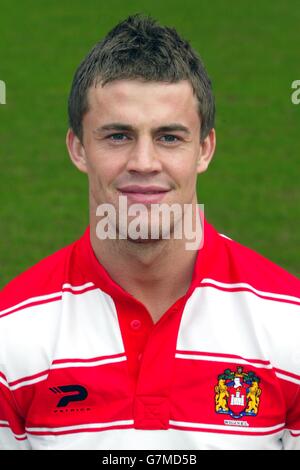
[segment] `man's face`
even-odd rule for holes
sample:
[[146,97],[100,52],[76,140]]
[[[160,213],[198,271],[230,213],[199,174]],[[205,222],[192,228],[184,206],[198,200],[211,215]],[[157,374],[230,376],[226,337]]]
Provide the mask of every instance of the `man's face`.
[[142,203],[148,208],[157,203],[180,204],[196,203],[196,184],[197,174],[205,170],[214,151],[214,130],[202,145],[200,142],[200,123],[197,100],[190,83],[185,80],[177,83],[145,82],[138,80],[117,80],[103,86],[91,87],[88,92],[89,111],[83,117],[83,146],[75,136],[69,138],[68,148],[71,154],[77,151],[77,157],[72,159],[78,168],[89,175],[90,202],[92,210],[102,203],[111,203],[118,211],[120,195],[126,196],[128,206],[137,203]]

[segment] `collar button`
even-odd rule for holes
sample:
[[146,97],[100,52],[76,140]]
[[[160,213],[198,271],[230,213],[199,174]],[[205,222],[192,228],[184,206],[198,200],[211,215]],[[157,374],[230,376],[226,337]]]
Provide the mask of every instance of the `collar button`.
[[137,330],[140,329],[141,325],[141,321],[136,319],[134,320],[132,320],[130,324],[130,325],[133,330]]

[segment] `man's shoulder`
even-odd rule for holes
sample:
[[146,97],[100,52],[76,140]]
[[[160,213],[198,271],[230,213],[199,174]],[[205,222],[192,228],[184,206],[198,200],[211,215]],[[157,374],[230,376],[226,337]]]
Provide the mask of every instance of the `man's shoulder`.
[[297,297],[300,303],[300,279],[288,271],[257,251],[221,233],[218,233],[221,248],[220,251],[219,267],[224,276],[227,276],[221,266],[226,266],[226,270],[233,282],[237,284],[248,284],[259,291],[267,292],[285,296]]
[[[42,299],[46,296],[52,296],[60,292],[64,283],[68,282],[70,271],[75,276],[77,271],[76,268],[76,259],[75,252],[78,239],[42,259],[38,262],[24,271],[9,282],[0,292],[0,318],[8,310],[13,309],[17,306],[30,302],[30,299]],[[71,264],[73,264],[73,269],[69,269]]]

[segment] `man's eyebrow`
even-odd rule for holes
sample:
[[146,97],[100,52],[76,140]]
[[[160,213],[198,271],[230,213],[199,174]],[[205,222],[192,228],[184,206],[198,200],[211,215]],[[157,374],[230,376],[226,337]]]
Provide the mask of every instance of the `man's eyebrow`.
[[[131,125],[123,123],[117,122],[112,122],[114,123],[109,123],[99,127],[92,132],[96,134],[100,134],[104,131],[109,131],[113,130],[118,131],[135,131],[136,129]],[[152,133],[163,132],[174,132],[178,131],[183,132],[189,135],[191,132],[187,127],[179,123],[173,123],[166,125],[157,127],[157,128],[152,129]]]
[[109,123],[99,127],[94,130],[93,133],[98,134],[99,134],[104,131],[108,130],[127,131],[133,131],[134,129],[134,127],[130,125],[122,123],[116,122],[114,123]]
[[177,123],[172,123],[172,124],[161,126],[155,129],[154,131],[157,132],[174,132],[178,131],[183,132],[187,134],[189,134],[191,133],[189,129],[185,126],[181,124]]

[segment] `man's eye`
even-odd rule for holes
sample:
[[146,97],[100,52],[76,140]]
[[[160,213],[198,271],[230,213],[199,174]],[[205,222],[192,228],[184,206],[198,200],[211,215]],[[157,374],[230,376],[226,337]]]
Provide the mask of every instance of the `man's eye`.
[[109,139],[113,141],[122,141],[127,140],[127,136],[125,134],[121,133],[114,133],[116,134],[112,134],[108,136],[108,140]]
[[162,137],[161,135],[161,140],[162,138],[164,142],[170,143],[174,143],[180,140],[179,139],[177,136],[173,135],[163,135]]

